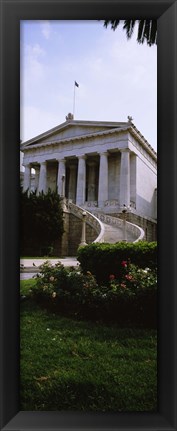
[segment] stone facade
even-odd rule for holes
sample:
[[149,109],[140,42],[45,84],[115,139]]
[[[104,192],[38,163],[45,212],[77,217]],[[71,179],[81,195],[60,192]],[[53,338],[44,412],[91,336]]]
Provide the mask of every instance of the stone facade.
[[57,190],[59,194],[71,200],[79,206],[92,210],[96,208],[106,213],[120,213],[123,205],[131,206],[131,210],[135,215],[156,220],[157,158],[156,153],[137,129],[130,119],[126,122],[77,121],[68,115],[64,123],[26,142],[21,144],[21,150],[24,154],[23,164],[25,168],[23,186],[23,190],[31,189],[31,169],[35,169],[35,188],[38,194],[41,190],[45,193],[48,189]]
[[[39,194],[42,190],[44,194],[49,189],[58,192],[60,196],[64,197],[78,206],[92,212],[96,210],[119,217],[123,217],[122,210],[124,206],[131,208],[131,212],[126,213],[126,220],[139,226],[145,231],[145,239],[149,241],[156,240],[157,198],[157,156],[155,152],[129,118],[127,122],[74,121],[73,116],[68,115],[64,123],[20,145],[24,155],[23,162],[25,169],[22,180],[24,190],[36,190]],[[65,211],[64,216],[64,226],[65,232],[60,245],[56,245],[56,254],[61,255],[75,255],[81,236],[81,223],[76,214],[70,214]],[[86,227],[86,235],[88,243],[95,240],[96,231],[87,222]]]

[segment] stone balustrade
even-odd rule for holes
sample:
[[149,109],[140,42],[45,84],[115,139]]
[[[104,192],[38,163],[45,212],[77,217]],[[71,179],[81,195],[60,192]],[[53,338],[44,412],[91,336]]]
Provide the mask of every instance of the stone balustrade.
[[105,224],[124,230],[124,223],[126,223],[126,230],[129,235],[134,238],[133,243],[144,239],[145,235],[143,229],[136,225],[132,223],[123,220],[119,218],[108,215],[98,211],[90,212],[76,205],[70,200],[65,199],[65,206],[71,213],[77,217],[82,220],[84,210],[86,213],[86,221],[98,234],[98,236],[94,242],[104,242],[104,237],[105,229],[104,224]]
[[107,205],[108,207],[115,206],[119,207],[120,205],[118,200],[114,199],[112,200],[106,200],[104,203],[105,208]]
[[104,242],[104,226],[102,222],[93,214],[86,210],[78,206],[71,202],[71,200],[66,200],[66,207],[71,213],[77,217],[82,220],[83,218],[83,210],[86,214],[86,223],[88,224],[97,232],[98,236],[95,240],[94,242]]
[[84,208],[88,208],[86,207],[90,208],[94,207],[98,207],[98,202],[96,201],[86,201],[84,205]]

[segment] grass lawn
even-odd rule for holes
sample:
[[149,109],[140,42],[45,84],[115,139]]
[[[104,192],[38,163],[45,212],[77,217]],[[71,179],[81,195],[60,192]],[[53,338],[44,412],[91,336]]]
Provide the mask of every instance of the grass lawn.
[[[156,331],[151,329],[121,328],[115,325],[108,325],[84,321],[80,321],[47,312],[29,299],[21,303],[21,410],[39,410],[43,411],[62,410],[97,411],[101,412],[112,411],[157,411],[157,376],[156,347],[157,340]],[[26,295],[30,287],[36,280],[22,280],[21,285],[21,293]]]

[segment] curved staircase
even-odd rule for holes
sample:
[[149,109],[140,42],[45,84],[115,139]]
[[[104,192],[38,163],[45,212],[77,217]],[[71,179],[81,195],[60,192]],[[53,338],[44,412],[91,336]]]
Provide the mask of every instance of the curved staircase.
[[121,241],[132,242],[136,242],[144,239],[144,233],[143,229],[136,225],[129,222],[123,220],[117,217],[114,217],[110,215],[108,215],[100,211],[95,212],[94,210],[93,214],[103,223],[105,232],[104,235],[104,242],[115,243]]
[[82,219],[83,211],[86,213],[86,223],[90,224],[98,234],[98,235],[94,242],[102,242],[115,243],[121,241],[132,242],[136,242],[144,239],[144,233],[143,229],[136,225],[116,217],[113,217],[104,213],[100,211],[96,211],[88,212],[84,207],[80,207],[74,204],[70,201],[67,202],[67,207],[72,214],[81,219]]
[[[105,223],[104,224],[105,229],[104,238],[104,242],[113,243],[124,240],[123,231],[121,228],[116,227],[109,225]],[[127,239],[127,241],[132,242],[134,241],[134,238],[129,235],[129,236]]]

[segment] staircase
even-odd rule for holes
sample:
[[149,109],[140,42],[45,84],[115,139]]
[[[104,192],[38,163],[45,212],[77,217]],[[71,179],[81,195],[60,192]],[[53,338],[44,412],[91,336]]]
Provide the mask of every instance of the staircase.
[[93,210],[92,212],[87,211],[85,208],[79,207],[70,201],[66,201],[68,210],[78,218],[82,219],[83,210],[86,214],[86,223],[90,224],[98,234],[97,239],[93,242],[102,242],[115,243],[120,241],[135,242],[139,241],[144,239],[144,231],[138,226],[128,222],[116,217],[113,217],[102,212]]
[[115,243],[121,241],[132,242],[136,242],[144,239],[144,233],[143,229],[136,225],[128,222],[116,217],[113,217],[104,213],[100,211],[94,212],[96,211],[93,211],[93,215],[102,222],[102,223],[104,227],[104,242],[113,243]]
[[[105,231],[104,236],[104,242],[112,243],[116,243],[117,242],[122,241],[125,239],[123,233],[123,229],[109,225],[105,223],[104,224]],[[127,241],[129,242],[133,242],[134,240],[133,236],[129,235],[128,236]]]

